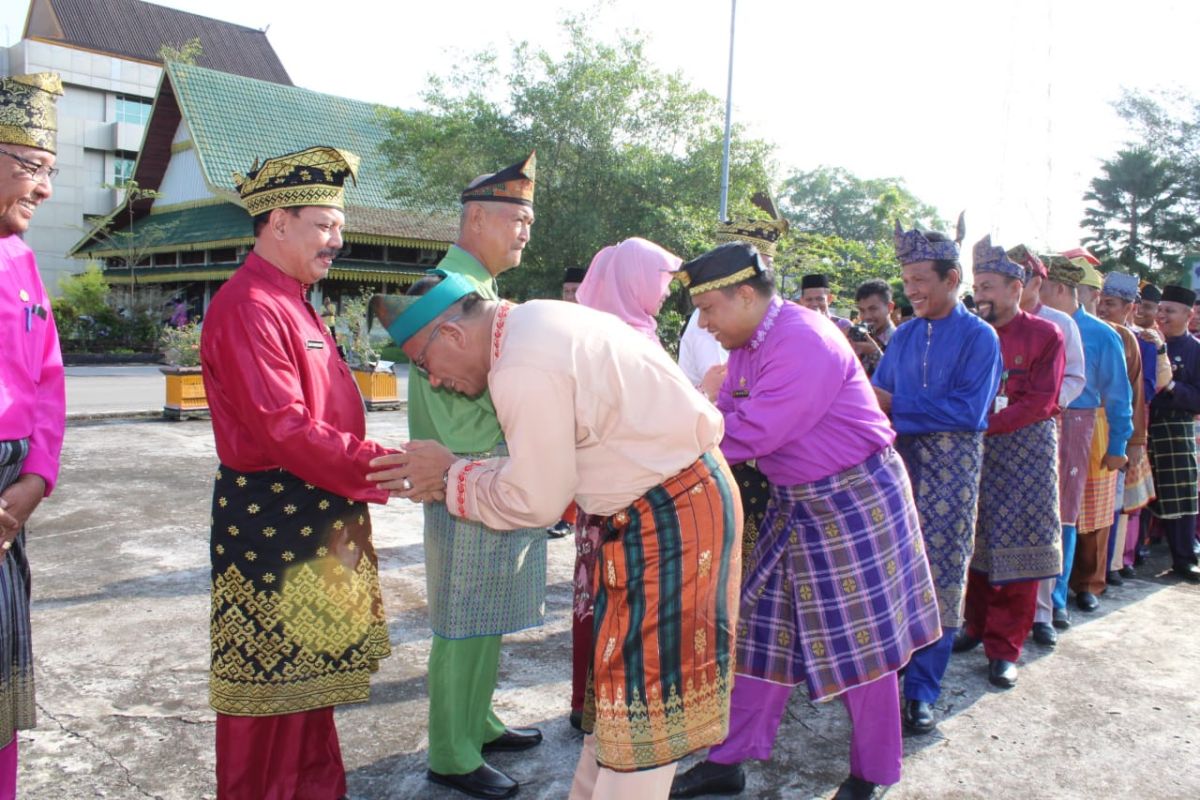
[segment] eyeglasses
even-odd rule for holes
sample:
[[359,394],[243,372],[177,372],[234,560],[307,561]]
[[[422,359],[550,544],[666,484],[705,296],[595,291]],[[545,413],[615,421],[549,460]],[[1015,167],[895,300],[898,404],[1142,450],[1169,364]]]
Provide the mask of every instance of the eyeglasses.
[[461,313],[448,318],[437,324],[434,328],[421,352],[411,360],[412,365],[422,377],[428,378],[429,374],[425,361],[426,355],[431,345],[438,335],[443,326],[449,323],[457,321],[462,317]]
[[38,183],[51,180],[57,176],[60,171],[58,168],[36,163],[4,149],[0,149],[0,154],[8,156],[16,161],[21,169],[28,174],[31,179]]

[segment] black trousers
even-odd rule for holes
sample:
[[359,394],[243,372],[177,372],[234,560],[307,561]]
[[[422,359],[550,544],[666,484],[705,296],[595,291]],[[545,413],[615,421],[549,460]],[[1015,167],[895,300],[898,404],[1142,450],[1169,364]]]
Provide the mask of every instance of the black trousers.
[[1198,561],[1193,549],[1193,543],[1196,537],[1196,529],[1197,519],[1196,515],[1190,515],[1170,520],[1159,520],[1170,548],[1174,567],[1184,567],[1197,564]]

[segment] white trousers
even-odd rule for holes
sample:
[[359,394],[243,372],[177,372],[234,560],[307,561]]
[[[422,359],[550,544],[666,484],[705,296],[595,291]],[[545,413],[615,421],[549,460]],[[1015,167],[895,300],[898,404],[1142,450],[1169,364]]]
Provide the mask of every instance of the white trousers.
[[617,772],[600,766],[596,760],[595,737],[590,734],[584,736],[582,752],[575,772],[569,800],[653,800],[667,800],[677,767],[677,762],[653,769],[629,773]]

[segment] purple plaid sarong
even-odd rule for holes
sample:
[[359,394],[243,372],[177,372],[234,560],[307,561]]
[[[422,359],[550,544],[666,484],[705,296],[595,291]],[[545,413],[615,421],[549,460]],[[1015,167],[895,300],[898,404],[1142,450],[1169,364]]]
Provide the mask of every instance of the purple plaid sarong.
[[812,701],[828,700],[851,688],[868,683],[904,666],[915,650],[941,637],[938,606],[909,480],[900,457],[889,447],[857,466],[815,482],[794,486],[773,486],[760,533],[744,578],[736,673],[784,685],[806,684]]

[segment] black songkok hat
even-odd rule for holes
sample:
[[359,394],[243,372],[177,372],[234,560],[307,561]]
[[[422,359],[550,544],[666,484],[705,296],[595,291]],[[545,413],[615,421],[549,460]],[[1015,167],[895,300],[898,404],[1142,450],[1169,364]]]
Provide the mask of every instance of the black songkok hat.
[[820,273],[803,275],[801,283],[801,291],[813,288],[829,288],[829,284],[827,276]]
[[1159,303],[1163,298],[1162,291],[1154,284],[1147,282],[1140,287],[1140,295],[1142,300]]
[[483,178],[463,190],[460,199],[463,204],[472,201],[491,201],[512,203],[532,207],[534,198],[536,165],[536,152],[534,151],[524,160]]
[[586,268],[582,267],[569,267],[564,270],[563,283],[581,283],[584,279],[586,275]]
[[1162,291],[1162,301],[1167,302],[1176,302],[1191,307],[1196,301],[1196,293],[1192,290],[1176,285],[1167,285]]
[[674,277],[687,288],[691,296],[741,283],[766,272],[756,247],[743,242],[727,242],[684,264]]

